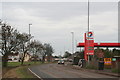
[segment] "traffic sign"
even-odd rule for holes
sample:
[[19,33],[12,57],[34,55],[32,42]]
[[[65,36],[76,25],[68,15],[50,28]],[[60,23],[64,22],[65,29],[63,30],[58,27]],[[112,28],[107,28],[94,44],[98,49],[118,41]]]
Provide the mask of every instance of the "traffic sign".
[[116,61],[116,58],[112,58],[112,61]]
[[107,65],[111,65],[112,63],[112,58],[104,58],[104,64]]

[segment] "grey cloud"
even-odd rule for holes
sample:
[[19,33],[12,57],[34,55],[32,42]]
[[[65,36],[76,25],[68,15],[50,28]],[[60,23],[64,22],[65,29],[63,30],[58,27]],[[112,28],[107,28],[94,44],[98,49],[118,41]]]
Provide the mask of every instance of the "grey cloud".
[[[14,27],[23,32],[28,32],[28,24],[30,23],[34,24],[31,27],[31,33],[34,37],[34,38],[39,40],[43,42],[47,42],[52,44],[55,49],[56,53],[58,53],[63,50],[64,45],[68,51],[68,48],[71,52],[71,31],[74,31],[75,35],[75,39],[80,42],[83,42],[84,40],[84,34],[86,30],[87,32],[87,3],[79,2],[78,3],[74,2],[61,2],[57,3],[53,2],[49,3],[49,2],[46,3],[42,2],[28,3],[30,2],[24,3],[16,3],[13,2],[9,3],[3,3],[3,17],[2,15],[3,20],[7,20],[7,22],[16,26]],[[110,16],[114,21],[102,18],[100,20],[101,14],[108,12],[117,12],[117,3],[99,3],[93,2],[95,3],[90,3],[90,16],[92,20],[90,22],[91,27],[89,28],[93,30],[96,36],[95,37],[95,41],[117,41],[117,32],[115,27],[118,27],[115,25],[116,26],[112,26],[111,23],[116,23],[115,19],[112,14],[106,17],[108,17]],[[105,18],[106,16],[106,15],[104,16]],[[110,32],[112,33],[107,33]]]
[[[51,2],[37,2],[39,3],[35,2],[31,3],[32,2],[28,3],[30,2],[23,2],[15,3],[17,2],[13,3],[15,2],[11,3],[3,3],[3,11],[5,14],[4,9],[7,9],[8,11],[8,7],[11,11],[17,8],[21,8],[28,12],[29,14],[29,15],[33,16],[37,16],[46,17],[50,19],[51,20],[57,21],[62,20],[66,18],[72,17],[80,15],[82,16],[83,14],[84,16],[87,15],[87,2],[77,2],[79,3],[75,2],[56,2],[58,3],[54,2],[53,3]],[[90,5],[90,15],[100,14],[102,11],[102,13],[108,11],[116,11],[116,6],[117,8],[116,4],[118,3],[112,3],[108,2],[110,3],[104,2],[105,3],[101,2],[91,2]]]

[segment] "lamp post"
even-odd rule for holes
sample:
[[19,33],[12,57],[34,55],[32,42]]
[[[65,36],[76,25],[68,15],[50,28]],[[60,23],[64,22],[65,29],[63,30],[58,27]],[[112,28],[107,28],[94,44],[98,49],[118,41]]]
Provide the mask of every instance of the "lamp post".
[[33,24],[29,24],[29,37],[30,35],[30,26]]
[[77,40],[75,40],[75,52],[77,52]]
[[72,55],[74,52],[74,32],[71,32],[72,36]]
[[[30,26],[33,24],[29,24],[29,40],[28,45],[29,43],[29,49],[30,47]],[[30,53],[30,50],[29,51]]]

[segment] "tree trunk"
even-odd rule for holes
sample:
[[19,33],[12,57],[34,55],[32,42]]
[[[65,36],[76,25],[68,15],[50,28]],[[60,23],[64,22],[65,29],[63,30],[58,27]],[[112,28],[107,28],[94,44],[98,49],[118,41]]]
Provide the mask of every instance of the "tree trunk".
[[3,67],[7,67],[8,65],[7,66],[8,59],[8,55],[4,55],[2,58],[2,65]]
[[23,65],[25,56],[25,53],[24,53],[22,58],[21,65]]
[[48,62],[51,62],[51,58],[50,57],[52,56],[48,56]]
[[23,65],[26,52],[28,51],[26,50],[23,55],[21,63],[21,65]]
[[45,61],[45,56],[43,56],[42,63],[46,62]]

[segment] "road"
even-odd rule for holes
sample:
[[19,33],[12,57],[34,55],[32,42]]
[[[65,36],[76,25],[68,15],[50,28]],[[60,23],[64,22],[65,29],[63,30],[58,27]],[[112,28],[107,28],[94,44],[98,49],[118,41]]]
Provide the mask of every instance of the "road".
[[33,72],[38,76],[42,78],[106,78],[105,80],[107,80],[107,78],[111,78],[115,78],[116,77],[101,74],[96,73],[87,71],[83,69],[80,70],[74,69],[70,67],[63,65],[59,65],[56,63],[52,64],[54,63],[50,64],[46,64],[30,67],[29,69]]

